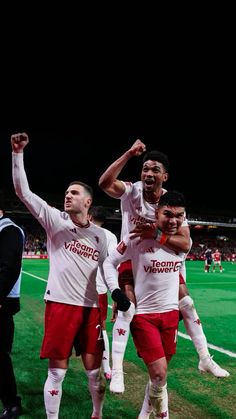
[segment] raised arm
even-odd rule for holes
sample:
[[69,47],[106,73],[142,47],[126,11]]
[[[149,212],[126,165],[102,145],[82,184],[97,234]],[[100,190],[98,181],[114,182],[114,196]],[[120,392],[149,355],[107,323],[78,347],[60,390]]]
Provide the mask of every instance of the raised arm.
[[110,196],[114,198],[118,198],[124,193],[125,189],[124,183],[117,179],[121,171],[130,158],[134,156],[139,156],[146,151],[146,146],[141,140],[137,139],[130,149],[125,152],[125,153],[109,166],[105,172],[102,175],[99,180],[99,184],[100,188]]
[[18,133],[12,135],[11,138],[12,151],[15,153],[23,153],[23,151],[25,147],[29,142],[29,139],[27,134],[25,133]]
[[29,143],[29,139],[27,133],[19,133],[11,136],[12,154],[12,168],[13,182],[15,189],[16,195],[23,201],[28,198],[31,193],[29,187],[27,177],[24,168],[23,157],[23,153],[25,146]]
[[48,205],[46,201],[41,198],[30,190],[28,182],[26,173],[24,167],[24,155],[23,151],[25,147],[29,142],[28,135],[24,133],[19,133],[11,136],[12,152],[12,170],[13,182],[16,194],[29,210],[32,214],[48,232],[55,226],[57,218],[60,212],[54,208]]

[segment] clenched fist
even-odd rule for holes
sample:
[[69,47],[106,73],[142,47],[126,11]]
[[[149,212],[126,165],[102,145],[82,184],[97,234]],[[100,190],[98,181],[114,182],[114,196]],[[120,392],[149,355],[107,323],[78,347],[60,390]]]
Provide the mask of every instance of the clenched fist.
[[22,153],[25,146],[29,143],[29,139],[27,134],[25,133],[19,133],[17,134],[13,134],[11,137],[11,139],[12,151],[16,153]]

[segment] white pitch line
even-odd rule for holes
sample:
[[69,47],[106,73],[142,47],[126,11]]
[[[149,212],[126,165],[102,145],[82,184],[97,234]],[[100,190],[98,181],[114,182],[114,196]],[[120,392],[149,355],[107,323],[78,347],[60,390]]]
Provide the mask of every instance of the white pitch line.
[[[206,345],[211,349],[215,350],[222,353],[234,358],[236,358],[236,353],[232,352],[233,351],[226,350],[222,348],[209,343]],[[192,340],[189,336],[183,333],[178,331],[178,335],[183,338],[188,340]]]
[[208,282],[210,283],[205,282],[201,283],[201,282],[196,283],[192,283],[188,282],[188,286],[195,285],[219,285],[217,284],[222,285],[222,284],[225,285],[232,285],[232,284],[236,285],[236,281],[232,281],[234,282]]
[[[233,351],[226,350],[222,348],[209,343],[207,345],[209,348],[222,353],[231,357],[236,358],[236,353],[232,352]],[[47,280],[33,274],[29,273],[25,271],[21,271],[25,274],[33,277],[42,281],[47,282]],[[192,340],[189,336],[181,332],[178,332],[178,335],[183,338],[188,340]],[[113,307],[110,305],[107,306],[111,309]]]
[[[236,353],[232,352],[233,351],[226,350],[222,348],[209,343],[207,345],[209,348],[222,353],[234,358],[236,358]],[[178,331],[178,335],[183,338],[191,341],[192,339],[187,335],[183,333]],[[112,308],[112,306],[108,305],[109,308]]]
[[42,281],[47,282],[47,280],[45,279],[30,273],[26,272],[27,271],[23,271],[21,272],[27,275],[31,276]]

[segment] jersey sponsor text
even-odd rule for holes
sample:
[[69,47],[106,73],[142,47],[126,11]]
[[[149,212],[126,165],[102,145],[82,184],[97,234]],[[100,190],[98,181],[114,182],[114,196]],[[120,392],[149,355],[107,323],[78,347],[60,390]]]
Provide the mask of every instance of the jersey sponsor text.
[[178,271],[181,265],[182,261],[167,261],[151,260],[151,262],[152,264],[148,266],[144,266],[144,271],[147,273],[165,273],[174,272]]
[[86,258],[92,258],[92,260],[97,261],[100,253],[99,251],[79,242],[79,240],[72,240],[72,242],[67,243],[66,241],[65,244],[65,249],[71,251],[69,252],[77,253],[77,254],[85,257]]

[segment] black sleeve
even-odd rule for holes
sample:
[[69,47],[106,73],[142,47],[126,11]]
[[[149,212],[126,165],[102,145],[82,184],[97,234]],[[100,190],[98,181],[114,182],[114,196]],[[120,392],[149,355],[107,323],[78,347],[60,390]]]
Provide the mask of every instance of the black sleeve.
[[111,293],[112,298],[117,304],[117,309],[121,311],[126,312],[130,307],[131,303],[129,299],[122,290],[118,288],[114,290],[113,289],[112,295]]
[[8,226],[3,229],[0,234],[0,306],[4,300],[11,290],[16,282],[19,276],[21,269],[22,260],[23,244],[23,237],[21,231],[17,227],[13,226]]

